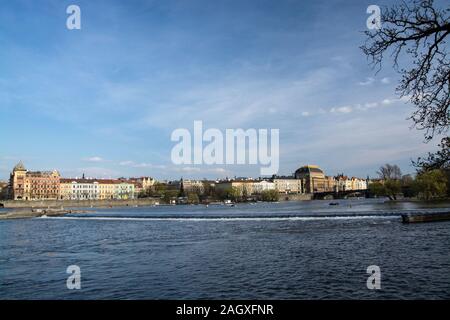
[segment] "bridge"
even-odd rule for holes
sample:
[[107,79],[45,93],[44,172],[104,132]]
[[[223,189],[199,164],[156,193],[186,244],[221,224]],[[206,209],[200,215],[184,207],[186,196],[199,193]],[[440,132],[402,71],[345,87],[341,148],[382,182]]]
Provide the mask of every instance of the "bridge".
[[343,199],[349,197],[367,197],[369,196],[369,192],[366,188],[365,190],[354,190],[338,191],[334,191],[314,192],[313,195],[313,199]]

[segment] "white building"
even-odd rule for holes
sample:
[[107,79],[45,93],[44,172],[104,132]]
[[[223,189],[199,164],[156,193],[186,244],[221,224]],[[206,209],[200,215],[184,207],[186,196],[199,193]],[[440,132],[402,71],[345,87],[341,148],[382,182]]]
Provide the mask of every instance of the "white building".
[[97,181],[88,179],[60,179],[60,198],[70,200],[97,200],[99,197],[99,185]]
[[263,191],[274,190],[275,190],[275,184],[272,182],[263,180],[261,181],[253,182],[252,190],[254,194],[259,194],[263,192]]
[[135,187],[135,185],[131,183],[120,181],[118,181],[115,185],[115,199],[134,199]]
[[297,179],[293,177],[286,177],[280,178],[282,177],[278,178],[274,178],[273,181],[275,185],[275,189],[276,189],[281,193],[287,193],[285,194],[294,193],[303,193],[302,180],[303,179]]

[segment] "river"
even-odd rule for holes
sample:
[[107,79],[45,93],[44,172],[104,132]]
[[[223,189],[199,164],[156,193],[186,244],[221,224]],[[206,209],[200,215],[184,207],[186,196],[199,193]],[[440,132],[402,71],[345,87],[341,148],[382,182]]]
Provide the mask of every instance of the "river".
[[[355,199],[338,201],[340,205],[330,206],[328,201],[314,201],[248,204],[197,206],[165,206],[130,208],[92,209],[90,213],[54,218],[41,218],[0,221],[0,299],[450,299],[450,222],[402,224],[400,214],[405,212],[436,211],[450,208],[450,204],[429,204],[417,202],[387,202],[382,199]],[[67,268],[71,265],[78,265],[81,271],[81,290],[70,290],[66,288]],[[367,285],[367,266],[378,265],[381,271],[381,290],[368,290]]]

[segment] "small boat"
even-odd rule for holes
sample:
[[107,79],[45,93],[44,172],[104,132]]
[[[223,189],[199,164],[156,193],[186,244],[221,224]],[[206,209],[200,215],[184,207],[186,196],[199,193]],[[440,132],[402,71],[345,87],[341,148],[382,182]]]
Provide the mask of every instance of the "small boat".
[[336,206],[334,205],[339,205],[339,203],[337,202],[330,202],[329,205]]

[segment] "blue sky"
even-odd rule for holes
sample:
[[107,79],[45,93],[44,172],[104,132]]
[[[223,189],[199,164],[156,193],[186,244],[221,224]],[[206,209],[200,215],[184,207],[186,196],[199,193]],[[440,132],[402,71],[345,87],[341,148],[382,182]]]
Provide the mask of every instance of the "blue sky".
[[[410,129],[411,123],[407,118],[414,109],[395,95],[398,76],[387,62],[377,75],[369,66],[360,49],[368,15],[365,10],[372,1],[244,1],[193,0],[165,1],[132,0],[42,1],[11,0],[0,5],[0,114],[1,118],[0,179],[6,179],[15,163],[22,159],[29,169],[58,169],[65,176],[82,176],[110,177],[150,175],[160,179],[238,176],[259,176],[259,166],[174,166],[169,157],[174,143],[170,141],[171,132],[178,128],[193,129],[193,120],[202,120],[205,128],[280,128],[280,174],[290,174],[303,163],[319,164],[328,174],[344,173],[357,176],[375,175],[377,168],[384,163],[396,163],[406,172],[411,172],[410,159],[434,150],[436,143],[423,144],[423,132]],[[66,9],[71,3],[81,7],[81,30],[68,30]]]

